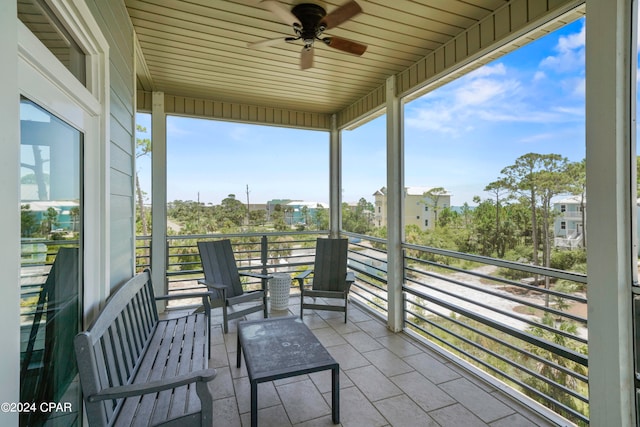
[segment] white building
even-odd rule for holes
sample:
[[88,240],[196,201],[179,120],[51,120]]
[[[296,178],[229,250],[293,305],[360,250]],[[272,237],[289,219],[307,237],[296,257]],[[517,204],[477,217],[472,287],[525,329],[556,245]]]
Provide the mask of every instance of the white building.
[[554,221],[554,246],[558,248],[568,249],[572,249],[584,246],[584,222],[586,219],[586,200],[579,196],[572,196],[559,200],[553,204],[553,208],[556,214]]

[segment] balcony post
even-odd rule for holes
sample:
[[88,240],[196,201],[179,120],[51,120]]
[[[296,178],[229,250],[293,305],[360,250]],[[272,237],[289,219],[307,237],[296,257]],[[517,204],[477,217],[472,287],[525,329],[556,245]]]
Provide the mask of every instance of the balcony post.
[[636,68],[637,62],[636,28],[632,22],[637,19],[636,2],[625,0],[586,0],[586,163],[588,216],[586,226],[590,244],[587,248],[589,345],[589,382],[590,424],[595,426],[608,425],[627,427],[636,425],[636,406],[634,400],[634,383],[632,313],[632,284],[637,278],[636,212],[635,139]]
[[[0,2],[0,26],[2,33],[0,40],[0,51],[4,62],[0,70],[0,122],[1,126],[0,139],[3,166],[0,170],[1,181],[0,196],[4,206],[0,228],[2,230],[3,244],[0,248],[0,267],[3,274],[3,284],[0,293],[3,303],[0,313],[0,321],[2,325],[0,332],[0,341],[3,345],[1,375],[3,384],[0,392],[1,402],[20,402],[20,371],[15,368],[20,366],[20,313],[19,309],[20,295],[20,256],[21,252],[20,219],[20,112],[19,101],[20,91],[18,73],[18,35],[17,2]],[[3,425],[19,425],[18,413],[2,412],[0,416]]]
[[330,143],[330,231],[330,238],[338,238],[341,227],[341,212],[342,198],[341,191],[342,187],[341,140],[341,132],[337,127],[337,119],[335,113],[331,118]]
[[403,330],[404,306],[402,288],[404,280],[403,258],[402,243],[404,239],[403,209],[404,189],[404,134],[403,111],[401,99],[397,95],[395,75],[386,79],[387,153],[387,281],[388,303],[388,328],[395,332]]
[[152,228],[151,251],[151,269],[155,295],[166,295],[168,291],[166,278],[167,264],[167,239],[166,226],[167,222],[166,179],[167,174],[166,167],[166,115],[164,107],[164,92],[153,92],[152,99],[151,133],[152,141]]

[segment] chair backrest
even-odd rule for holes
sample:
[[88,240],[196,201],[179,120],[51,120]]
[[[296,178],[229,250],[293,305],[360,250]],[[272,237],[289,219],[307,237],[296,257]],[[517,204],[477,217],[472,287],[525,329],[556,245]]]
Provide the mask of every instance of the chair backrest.
[[323,238],[317,238],[316,251],[312,287],[314,290],[337,291],[344,291],[346,287],[346,278],[347,258],[348,240],[341,238],[337,239]]
[[231,243],[229,239],[225,239],[214,241],[202,241],[198,242],[198,246],[204,273],[205,280],[213,283],[227,286],[227,297],[232,297],[241,295],[244,293]]

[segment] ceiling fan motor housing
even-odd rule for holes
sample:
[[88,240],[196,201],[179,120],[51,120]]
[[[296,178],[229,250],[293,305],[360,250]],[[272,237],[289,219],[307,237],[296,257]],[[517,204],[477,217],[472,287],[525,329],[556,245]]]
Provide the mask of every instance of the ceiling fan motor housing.
[[298,19],[302,25],[302,29],[296,29],[299,35],[306,45],[311,45],[316,38],[319,38],[322,33],[325,29],[325,27],[319,24],[326,15],[326,10],[317,4],[307,3],[302,3],[295,6],[291,11]]

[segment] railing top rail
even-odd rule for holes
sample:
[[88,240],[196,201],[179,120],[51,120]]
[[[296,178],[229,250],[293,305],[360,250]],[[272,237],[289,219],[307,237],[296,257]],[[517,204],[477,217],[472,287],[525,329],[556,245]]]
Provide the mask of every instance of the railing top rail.
[[350,232],[344,230],[340,230],[340,234],[350,237],[359,238],[366,240],[383,244],[388,244],[387,239],[366,235]]
[[479,255],[457,252],[449,250],[430,247],[411,244],[403,243],[403,248],[417,250],[466,260],[501,267],[528,272],[534,274],[538,274],[572,281],[585,284],[587,283],[587,276],[583,274],[555,269],[551,268],[520,263],[513,261],[502,260]]
[[250,232],[228,233],[195,234],[193,235],[171,235],[167,236],[167,240],[189,240],[200,239],[223,238],[259,237],[265,236],[276,236],[309,235],[320,235],[329,234],[329,230],[303,230],[305,231],[277,232]]

